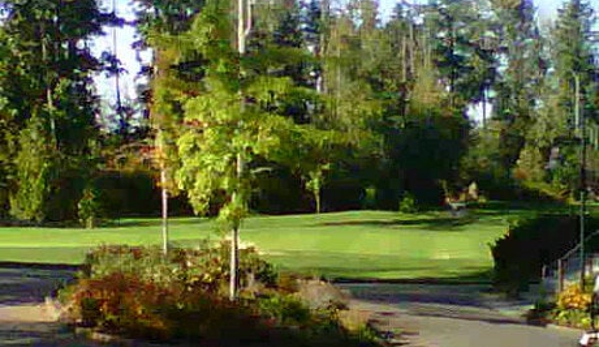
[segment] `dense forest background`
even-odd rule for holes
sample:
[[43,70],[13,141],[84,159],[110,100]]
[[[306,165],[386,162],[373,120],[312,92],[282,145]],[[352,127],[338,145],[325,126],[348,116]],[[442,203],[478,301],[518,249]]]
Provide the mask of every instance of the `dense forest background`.
[[[276,214],[355,209],[398,209],[400,205],[440,207],[446,199],[459,199],[461,191],[475,182],[481,195],[488,199],[576,201],[582,189],[592,196],[598,191],[599,147],[599,59],[595,15],[588,1],[565,0],[554,22],[540,23],[531,0],[432,0],[424,6],[398,2],[389,19],[382,22],[376,0],[350,0],[346,2],[277,0],[255,1],[244,54],[237,54],[236,3],[226,0],[135,0],[136,21],[125,21],[92,0],[0,0],[0,220],[38,223],[136,215],[157,215],[161,207],[161,190],[170,197],[170,214],[213,213],[230,199],[246,193],[251,211]],[[89,43],[112,26],[135,26],[141,35],[134,49],[151,54],[152,60],[140,70],[139,99],[130,100],[117,93],[115,104],[104,108],[92,79],[97,72],[118,79],[123,67],[111,52],[93,55]]]

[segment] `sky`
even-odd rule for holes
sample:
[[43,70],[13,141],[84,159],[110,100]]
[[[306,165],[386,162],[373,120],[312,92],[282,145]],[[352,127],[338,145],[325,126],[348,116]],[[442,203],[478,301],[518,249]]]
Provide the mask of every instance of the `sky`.
[[[128,97],[133,99],[136,95],[135,90],[136,76],[140,69],[140,65],[135,52],[131,46],[135,39],[135,32],[134,28],[128,27],[117,29],[117,56],[121,61],[126,72],[121,77],[121,90],[124,98]],[[564,0],[534,0],[536,7],[537,5],[540,20],[544,21],[553,19]],[[98,88],[104,100],[115,100],[115,84],[114,79],[107,79],[102,76],[96,76],[95,80]],[[113,40],[111,29],[107,29],[107,35],[96,39],[93,43],[93,49],[97,53],[107,50],[111,50]],[[129,0],[115,0],[117,14],[128,20],[134,19],[133,11]],[[383,18],[389,13],[397,1],[395,0],[380,0],[379,4]],[[596,12],[599,12],[599,0],[589,0]],[[102,0],[105,8],[110,9],[112,4],[112,0]],[[413,0],[412,3],[426,2],[426,0]],[[141,57],[148,59],[149,53]]]

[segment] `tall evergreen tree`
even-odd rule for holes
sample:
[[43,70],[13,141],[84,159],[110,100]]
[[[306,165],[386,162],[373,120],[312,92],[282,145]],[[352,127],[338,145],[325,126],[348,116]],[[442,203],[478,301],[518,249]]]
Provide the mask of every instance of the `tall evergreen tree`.
[[535,19],[535,10],[531,0],[521,0],[517,1],[505,0],[495,0],[492,5],[499,22],[503,25],[497,28],[500,41],[500,57],[504,62],[505,67],[500,73],[500,77],[494,88],[496,95],[494,106],[494,118],[502,123],[502,163],[507,170],[511,169],[516,162],[525,143],[527,129],[534,120],[543,78],[547,67],[542,57],[539,36],[539,32]]
[[[96,2],[92,0],[74,2],[55,0],[31,3],[15,0],[0,3],[7,16],[0,27],[1,36],[10,38],[0,44],[8,54],[4,54],[2,64],[5,69],[0,75],[0,95],[5,101],[0,108],[1,118],[7,121],[14,135],[6,137],[11,159],[6,170],[12,173],[11,209],[15,217],[27,220],[62,219],[75,217],[77,203],[87,179],[93,171],[92,154],[93,141],[96,135],[95,123],[96,101],[93,90],[89,87],[92,83],[92,74],[103,66],[92,54],[87,44],[91,37],[102,33],[102,25],[111,18],[101,13]],[[25,155],[31,156],[30,160],[17,160]]]
[[485,1],[457,0],[442,0],[432,4],[430,8],[428,33],[431,33],[433,42],[434,62],[446,87],[449,91],[450,104],[458,109],[467,107],[473,103],[482,101],[484,92],[493,77],[495,58],[486,41],[490,33],[491,22],[485,12]]
[[[594,15],[589,4],[583,1],[573,0],[565,3],[559,11],[557,20],[548,36],[550,43],[548,57],[552,67],[544,85],[539,111],[539,115],[532,125],[527,140],[526,152],[521,155],[521,174],[536,185],[547,186],[546,190],[553,191],[564,197],[574,192],[580,186],[579,169],[580,158],[579,143],[575,139],[583,137],[588,138],[590,133],[581,134],[579,130],[581,121],[576,113],[583,114],[587,128],[596,127],[597,117],[597,109],[594,103],[598,88],[596,79],[597,73],[597,63],[593,45],[592,29],[594,21]],[[537,177],[530,177],[525,172],[537,170]],[[590,157],[597,155],[589,150]],[[533,155],[537,158],[533,161],[529,160]]]

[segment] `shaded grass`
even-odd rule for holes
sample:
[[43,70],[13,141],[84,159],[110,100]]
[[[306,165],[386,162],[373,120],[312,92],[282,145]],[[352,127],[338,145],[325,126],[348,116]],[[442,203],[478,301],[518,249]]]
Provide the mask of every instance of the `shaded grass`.
[[[529,214],[534,211],[523,209],[506,212],[500,208],[469,210],[468,215],[462,218],[451,218],[447,212],[431,212],[412,215],[378,211],[361,211],[312,215],[272,216],[258,216],[247,219],[242,226],[241,235],[242,241],[254,243],[266,257],[281,269],[328,277],[332,279],[339,278],[393,280],[410,279],[487,280],[492,261],[488,245],[505,232],[509,219]],[[113,222],[111,226],[93,230],[56,228],[0,228],[0,261],[74,264],[81,263],[88,248],[103,244],[159,245],[161,241],[161,225],[159,219],[128,219]],[[179,218],[171,220],[170,229],[171,242],[184,246],[198,245],[201,239],[219,237],[211,220],[196,218]]]

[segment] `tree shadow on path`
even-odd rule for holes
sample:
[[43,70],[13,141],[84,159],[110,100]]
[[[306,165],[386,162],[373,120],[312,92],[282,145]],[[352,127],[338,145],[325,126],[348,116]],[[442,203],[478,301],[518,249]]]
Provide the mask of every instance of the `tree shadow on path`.
[[[99,344],[89,341],[85,341],[75,337],[73,332],[58,323],[38,322],[4,322],[0,321],[0,347],[94,347],[99,347]],[[110,347],[108,344],[102,346]]]
[[35,265],[27,264],[5,263],[0,265],[0,305],[10,305],[39,303],[44,302],[45,297],[54,294],[56,290],[67,282],[73,279],[76,267],[67,266]]
[[520,315],[531,302],[524,300],[510,300],[502,298],[498,293],[493,293],[491,286],[487,284],[464,284],[460,285],[452,284],[410,283],[397,284],[383,283],[344,283],[337,285],[349,292],[354,299],[367,303],[378,305],[390,305],[406,314],[417,317],[445,318],[457,320],[476,321],[492,324],[500,324],[529,325],[525,318]]

